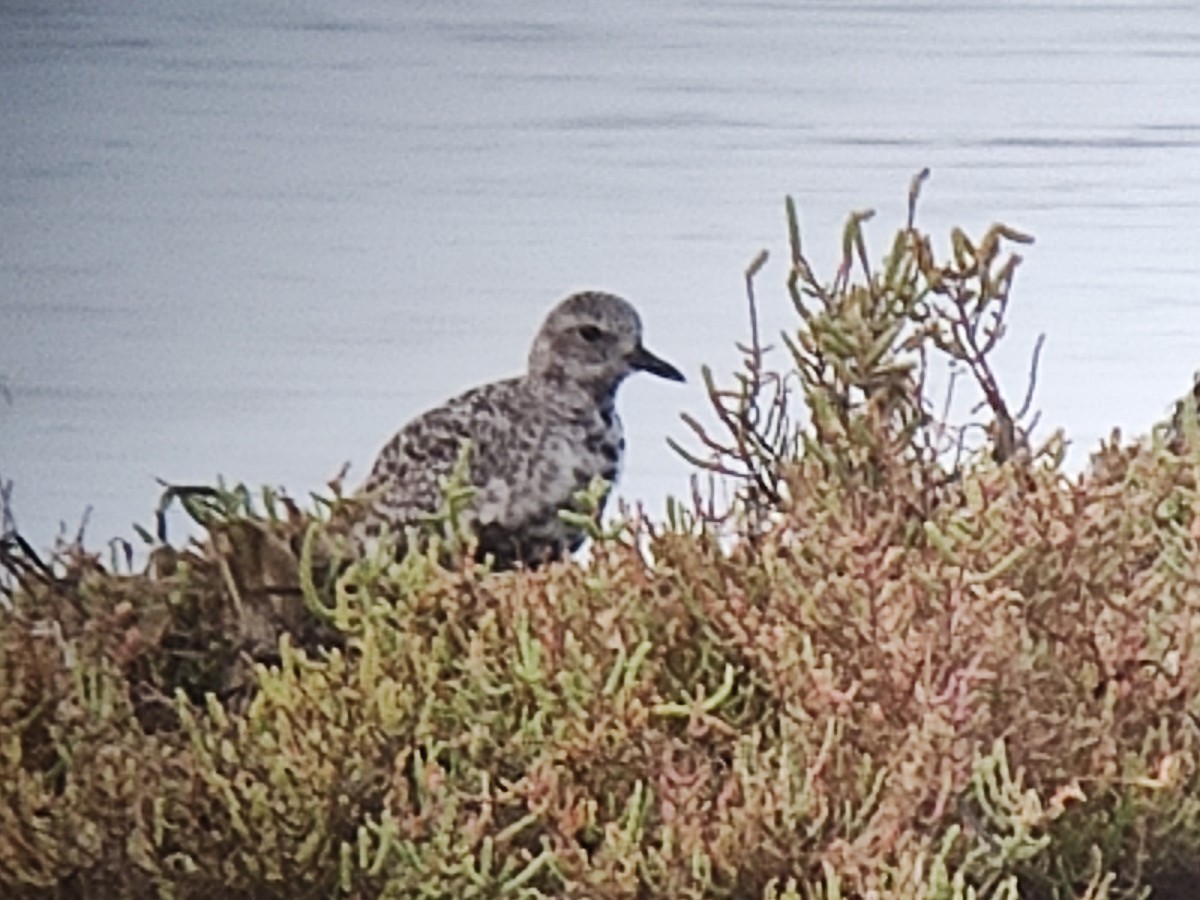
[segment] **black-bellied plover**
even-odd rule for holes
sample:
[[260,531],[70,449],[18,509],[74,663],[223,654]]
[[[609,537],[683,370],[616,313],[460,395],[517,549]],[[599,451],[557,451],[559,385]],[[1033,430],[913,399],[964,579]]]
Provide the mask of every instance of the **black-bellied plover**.
[[472,389],[408,422],[383,448],[361,490],[365,512],[354,528],[359,538],[368,539],[387,529],[398,536],[436,512],[443,503],[442,487],[468,441],[468,483],[474,492],[462,519],[478,538],[478,557],[491,556],[499,568],[521,562],[531,567],[577,549],[585,539],[584,530],[560,518],[559,511],[577,509],[576,496],[599,476],[611,485],[618,478],[624,449],[622,425],[615,408],[615,394],[622,381],[635,371],[645,371],[676,382],[685,378],[676,368],[643,347],[641,318],[630,303],[612,294],[585,291],[568,297],[550,312],[532,344],[526,374]]

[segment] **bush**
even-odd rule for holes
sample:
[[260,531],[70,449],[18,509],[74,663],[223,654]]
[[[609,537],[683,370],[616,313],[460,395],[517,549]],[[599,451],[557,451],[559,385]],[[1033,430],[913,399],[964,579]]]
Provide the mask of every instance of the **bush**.
[[[1031,444],[1027,406],[1012,410],[991,367],[1018,259],[1005,248],[1024,236],[998,225],[975,243],[956,230],[949,259],[939,261],[912,217],[923,174],[912,184],[909,218],[878,267],[869,261],[860,214],[850,217],[837,273],[820,282],[802,252],[790,200],[791,297],[798,315],[780,371],[757,334],[753,265],[747,275],[752,328],[743,369],[728,388],[705,372],[721,435],[692,422],[700,449],[679,448],[698,468],[693,495],[657,525],[635,510],[598,537],[588,560],[500,574],[434,544],[396,561],[386,550],[343,564],[336,559],[340,498],[307,514],[271,494],[258,504],[243,490],[174,491],[208,531],[180,549],[156,535],[147,570],[132,573],[73,546],[44,564],[17,535],[3,549],[8,604],[0,625],[0,875],[9,896],[370,897],[1092,898],[1188,897],[1200,870],[1197,703],[1200,691],[1196,417],[1190,408],[1137,444],[1112,436],[1079,476],[1063,471],[1063,436]],[[982,403],[960,424],[927,390],[930,372],[949,360]],[[710,474],[736,486],[728,504],[700,488]]]

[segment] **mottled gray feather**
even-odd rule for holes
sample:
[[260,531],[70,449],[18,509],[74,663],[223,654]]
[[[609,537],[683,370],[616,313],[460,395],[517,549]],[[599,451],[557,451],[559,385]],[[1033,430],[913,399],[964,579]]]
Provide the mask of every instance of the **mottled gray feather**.
[[476,490],[465,517],[479,539],[481,556],[490,554],[501,567],[520,562],[533,566],[579,548],[585,533],[560,519],[559,511],[575,508],[574,497],[597,477],[616,482],[625,448],[621,423],[614,406],[616,387],[638,367],[681,381],[681,374],[642,348],[640,317],[626,301],[605,293],[574,294],[553,309],[534,340],[527,374],[474,388],[417,417],[398,432],[381,451],[361,491],[367,511],[355,527],[356,536],[364,541],[387,529],[395,534],[437,512],[442,503],[442,483],[451,473],[465,443],[470,442],[468,482]]

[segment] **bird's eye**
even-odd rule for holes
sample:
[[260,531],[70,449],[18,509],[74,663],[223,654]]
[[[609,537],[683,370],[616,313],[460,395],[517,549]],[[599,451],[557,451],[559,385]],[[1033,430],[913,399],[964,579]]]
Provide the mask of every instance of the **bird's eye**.
[[600,339],[602,333],[600,329],[593,325],[583,325],[578,330],[580,336],[588,343],[592,343]]

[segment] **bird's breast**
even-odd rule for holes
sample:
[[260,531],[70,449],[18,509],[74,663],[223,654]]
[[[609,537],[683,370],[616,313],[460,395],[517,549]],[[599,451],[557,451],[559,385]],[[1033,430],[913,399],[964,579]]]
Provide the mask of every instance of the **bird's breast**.
[[612,484],[619,477],[624,448],[621,424],[616,415],[596,417],[595,421],[547,423],[520,465],[493,483],[485,483],[477,499],[480,520],[513,523],[538,517],[556,517],[557,510],[571,506],[575,494],[588,488],[597,476]]
[[623,455],[623,441],[618,422],[609,427],[590,428],[573,425],[569,427],[549,430],[544,440],[540,471],[534,475],[542,482],[544,496],[556,496],[566,502],[577,492],[586,489],[597,476],[611,483],[619,477],[621,460]]

